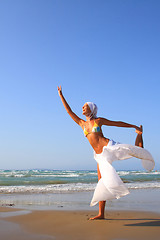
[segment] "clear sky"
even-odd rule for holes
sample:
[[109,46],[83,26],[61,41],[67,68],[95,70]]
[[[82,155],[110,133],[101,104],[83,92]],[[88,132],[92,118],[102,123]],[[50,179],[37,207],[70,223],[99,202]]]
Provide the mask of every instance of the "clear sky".
[[[144,140],[145,146],[152,154],[156,162],[156,169],[160,169],[160,149],[159,145],[160,133],[159,123],[160,119],[160,43],[160,0],[150,0],[44,0],[0,0],[0,110],[1,114],[0,121],[0,169],[27,169],[34,168],[57,169],[96,169],[96,163],[93,157],[93,151],[79,126],[73,121],[65,111],[57,93],[57,85],[62,85],[63,93],[74,112],[83,118],[82,107],[86,101],[94,101],[99,108],[98,115],[112,120],[119,120],[138,125],[142,124],[144,128]],[[103,130],[105,136],[119,142],[134,144],[136,136],[134,129],[117,128],[104,126]],[[120,169],[142,169],[140,160],[134,159],[116,163],[115,168]]]

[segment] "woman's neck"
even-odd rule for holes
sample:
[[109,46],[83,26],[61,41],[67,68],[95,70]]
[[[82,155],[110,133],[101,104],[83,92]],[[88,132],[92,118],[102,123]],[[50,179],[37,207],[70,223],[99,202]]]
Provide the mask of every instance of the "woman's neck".
[[93,116],[89,117],[86,116],[86,120],[87,122],[93,120],[95,118]]

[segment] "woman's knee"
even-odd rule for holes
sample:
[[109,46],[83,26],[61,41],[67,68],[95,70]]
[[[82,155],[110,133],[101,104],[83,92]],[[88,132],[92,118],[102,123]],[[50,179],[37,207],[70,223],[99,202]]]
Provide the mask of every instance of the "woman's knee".
[[101,178],[101,174],[99,169],[99,165],[97,165],[97,169],[98,177],[98,182]]

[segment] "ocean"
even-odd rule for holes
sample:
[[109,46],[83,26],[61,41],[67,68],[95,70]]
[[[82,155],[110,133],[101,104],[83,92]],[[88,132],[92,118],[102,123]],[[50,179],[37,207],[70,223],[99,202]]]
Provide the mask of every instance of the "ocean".
[[[73,208],[84,209],[88,209],[93,193],[97,183],[97,172],[85,170],[81,171],[74,170],[69,171],[55,170],[37,170],[0,170],[0,205],[13,205],[17,207],[44,208],[42,209],[50,208],[54,209],[59,208],[64,208],[68,209]],[[127,196],[118,202],[116,202],[116,206],[122,205],[131,202],[136,195],[138,200],[135,197],[134,205],[138,205],[135,202],[139,200],[140,195],[141,201],[145,203],[146,199],[152,204],[153,200],[151,202],[150,195],[151,191],[153,196],[153,194],[157,193],[159,198],[160,184],[160,171],[154,171],[150,172],[142,171],[117,171],[118,174],[128,187],[130,192],[132,193],[130,197]],[[114,200],[109,201],[109,206],[114,205]],[[144,194],[145,196],[143,200]],[[155,204],[159,204],[159,202]]]

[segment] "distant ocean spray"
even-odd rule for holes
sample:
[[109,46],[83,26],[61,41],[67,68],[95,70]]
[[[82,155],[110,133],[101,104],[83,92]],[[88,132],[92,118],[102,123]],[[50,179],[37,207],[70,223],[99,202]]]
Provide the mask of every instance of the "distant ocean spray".
[[[32,193],[67,193],[89,191],[94,191],[97,181],[97,171],[75,171],[41,170],[0,170],[0,194],[15,193],[19,193],[23,194]],[[160,188],[160,171],[147,172],[143,171],[117,171],[122,180],[126,183],[129,189],[143,189],[156,188]]]

